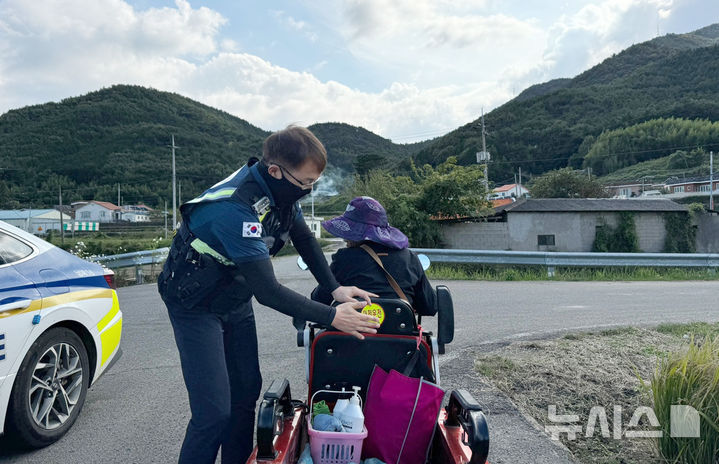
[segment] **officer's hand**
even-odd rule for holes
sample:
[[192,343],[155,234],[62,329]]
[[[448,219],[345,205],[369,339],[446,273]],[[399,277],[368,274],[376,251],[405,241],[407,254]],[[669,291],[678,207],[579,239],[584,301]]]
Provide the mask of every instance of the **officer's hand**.
[[342,302],[350,302],[355,301],[355,297],[365,300],[366,304],[371,304],[371,297],[379,297],[379,295],[365,291],[354,286],[340,286],[332,292],[332,296],[335,301]]
[[340,304],[336,308],[336,313],[331,325],[341,331],[349,333],[360,339],[365,339],[361,333],[376,333],[379,326],[379,318],[355,311],[364,307],[366,303],[359,301],[353,301]]

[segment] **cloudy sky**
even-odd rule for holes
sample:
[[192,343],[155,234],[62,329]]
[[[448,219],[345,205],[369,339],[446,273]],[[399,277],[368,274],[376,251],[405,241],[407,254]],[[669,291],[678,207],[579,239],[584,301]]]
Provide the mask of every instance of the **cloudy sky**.
[[719,0],[314,0],[232,1],[208,0],[0,0],[0,114],[13,108],[75,96],[115,84],[137,84],[178,93],[229,112],[269,131],[294,123],[308,125],[316,122],[339,121],[361,126],[400,143],[436,137],[477,118],[482,108],[486,111],[500,105],[530,85],[559,77],[571,77],[626,47],[666,33],[685,33],[719,21]]

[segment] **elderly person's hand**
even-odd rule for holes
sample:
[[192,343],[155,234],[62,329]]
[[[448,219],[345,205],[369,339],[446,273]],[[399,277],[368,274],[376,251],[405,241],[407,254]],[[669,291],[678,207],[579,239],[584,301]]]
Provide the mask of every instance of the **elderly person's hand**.
[[379,297],[379,295],[365,291],[354,286],[340,286],[331,293],[334,300],[342,303],[345,302],[353,302],[357,298],[363,299],[367,304],[371,304],[371,297]]

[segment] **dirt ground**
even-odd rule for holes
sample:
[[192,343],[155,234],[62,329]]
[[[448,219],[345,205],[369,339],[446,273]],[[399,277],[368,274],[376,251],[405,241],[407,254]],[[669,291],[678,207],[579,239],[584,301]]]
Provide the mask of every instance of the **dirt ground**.
[[[639,414],[640,419],[637,426],[630,426],[632,417],[639,407],[653,407],[650,392],[651,379],[659,359],[687,345],[689,336],[676,330],[662,332],[655,330],[628,328],[589,333],[569,334],[557,339],[514,343],[477,356],[475,366],[478,375],[506,394],[524,414],[534,419],[538,426],[550,434],[553,426],[574,426],[576,433],[576,439],[569,439],[568,433],[558,433],[560,440],[573,454],[578,461],[584,463],[661,463],[654,438],[625,436],[627,431],[657,431],[659,427],[652,427],[646,414]],[[550,420],[549,407],[556,406],[554,421]],[[607,436],[602,435],[602,410],[606,413],[604,432]],[[559,418],[558,415],[576,415],[576,418]],[[620,414],[615,415],[615,407],[621,407]]]

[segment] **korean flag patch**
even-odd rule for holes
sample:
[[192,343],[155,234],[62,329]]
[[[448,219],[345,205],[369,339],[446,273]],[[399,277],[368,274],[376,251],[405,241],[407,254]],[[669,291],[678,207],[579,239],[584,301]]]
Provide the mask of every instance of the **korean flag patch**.
[[249,222],[243,222],[243,232],[242,237],[253,237],[260,238],[262,233],[262,227],[261,223]]

